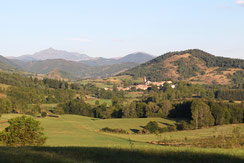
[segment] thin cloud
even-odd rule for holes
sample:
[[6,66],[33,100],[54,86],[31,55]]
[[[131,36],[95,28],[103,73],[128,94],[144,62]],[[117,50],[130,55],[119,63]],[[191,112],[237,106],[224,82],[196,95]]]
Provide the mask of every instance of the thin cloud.
[[87,42],[92,42],[92,40],[85,38],[69,38],[65,40],[69,41],[73,41],[84,42],[89,43]]
[[244,0],[240,0],[236,1],[236,4],[243,6],[244,6]]
[[124,42],[124,40],[120,39],[114,39],[111,41],[116,42]]

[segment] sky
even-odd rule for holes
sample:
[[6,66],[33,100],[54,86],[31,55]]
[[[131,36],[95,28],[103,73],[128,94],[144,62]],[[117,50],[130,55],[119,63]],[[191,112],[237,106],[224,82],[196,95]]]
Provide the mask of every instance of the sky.
[[0,55],[7,56],[19,56],[25,54],[31,54],[51,47],[56,49],[82,53],[94,57],[120,57],[135,52],[145,52],[154,55],[161,55],[170,51],[176,51],[197,48],[218,56],[221,56],[244,59],[244,0],[20,0],[0,0]]

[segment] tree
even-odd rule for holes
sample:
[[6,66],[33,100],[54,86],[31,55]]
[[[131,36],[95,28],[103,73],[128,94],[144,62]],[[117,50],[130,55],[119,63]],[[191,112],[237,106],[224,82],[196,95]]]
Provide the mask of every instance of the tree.
[[200,128],[205,127],[213,126],[214,124],[214,118],[211,113],[210,108],[209,106],[202,101],[200,100],[194,100],[191,105],[191,109],[192,117],[193,121],[192,122],[195,126],[196,129]]
[[164,118],[168,117],[169,113],[173,108],[173,107],[170,101],[168,100],[166,100],[161,103],[160,104],[159,116]]
[[136,109],[137,117],[141,118],[145,118],[146,116],[146,107],[147,105],[143,102],[138,103],[136,105]]
[[97,106],[99,105],[99,101],[97,99],[95,102],[96,107]]
[[0,98],[0,112],[5,113],[10,113],[12,110],[12,105],[11,101],[7,98]]
[[222,104],[224,103],[220,104],[215,102],[210,102],[209,105],[213,116],[215,120],[215,125],[219,125],[228,124],[230,123],[231,116],[229,111],[226,106],[226,104]]
[[48,115],[47,114],[46,112],[41,112],[41,117],[44,118]]
[[43,131],[44,129],[40,126],[40,122],[30,117],[22,116],[20,117],[19,117],[8,120],[10,126],[6,127],[4,131],[0,132],[0,141],[2,141],[5,145],[10,146],[36,146],[43,145],[45,142],[47,138],[46,136],[45,138]]
[[152,102],[149,102],[146,107],[146,113],[147,115],[145,116],[150,117],[154,117],[158,116],[157,113],[159,109],[159,107],[156,103]]
[[120,104],[121,101],[120,100],[117,96],[113,96],[112,99],[112,106],[114,106],[118,104]]

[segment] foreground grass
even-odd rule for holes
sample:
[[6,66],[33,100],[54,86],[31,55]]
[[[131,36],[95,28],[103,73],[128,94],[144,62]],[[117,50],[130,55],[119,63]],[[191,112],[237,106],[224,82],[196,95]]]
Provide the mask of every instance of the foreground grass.
[[165,147],[160,149],[141,149],[109,148],[87,147],[30,147],[20,148],[0,147],[0,162],[40,162],[46,162],[44,163],[53,162],[99,162],[103,163],[112,162],[136,162],[134,163],[141,162],[149,163],[160,162],[176,162],[189,163],[193,162],[202,163],[208,162],[221,163],[227,162],[240,163],[244,161],[244,150],[228,150],[228,154],[225,150],[205,150],[201,149],[173,148]]

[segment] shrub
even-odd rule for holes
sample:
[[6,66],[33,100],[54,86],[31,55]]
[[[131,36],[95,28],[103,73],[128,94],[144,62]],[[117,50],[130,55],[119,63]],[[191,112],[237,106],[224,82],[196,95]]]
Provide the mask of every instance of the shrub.
[[8,120],[8,121],[10,124],[4,131],[0,132],[0,141],[4,142],[2,143],[8,146],[34,146],[43,145],[45,142],[47,138],[47,137],[44,136],[43,129],[44,128],[40,127],[40,122],[33,119],[34,118],[23,116],[15,118]]
[[170,132],[175,131],[177,130],[175,125],[173,125],[166,127],[162,127],[164,128],[159,127],[157,122],[155,121],[150,121],[145,127],[144,129],[150,132],[151,133],[157,133]]
[[58,106],[55,108],[54,109],[54,113],[60,115],[64,114],[64,111],[62,107]]
[[159,130],[159,127],[157,122],[155,121],[150,121],[145,127],[145,129],[149,131],[150,133],[154,133]]
[[159,127],[158,131],[159,133],[168,132],[176,131],[177,129],[175,125],[171,125],[173,126],[170,126],[162,128]]
[[144,128],[144,129],[138,131],[138,134],[150,134],[151,132]]
[[193,126],[189,123],[187,123],[187,122],[183,120],[178,123],[177,124],[177,130],[189,130],[193,129]]
[[234,127],[231,135],[223,134],[215,136],[200,139],[196,139],[193,144],[194,146],[204,148],[239,148],[244,146],[244,137],[240,132],[240,128],[238,127]]
[[48,115],[47,114],[46,112],[42,112],[41,115],[42,118],[44,118]]
[[116,133],[123,134],[128,134],[128,132],[126,130],[117,128],[118,129],[112,129],[108,127],[104,127],[106,128],[102,128],[101,131],[106,132]]

